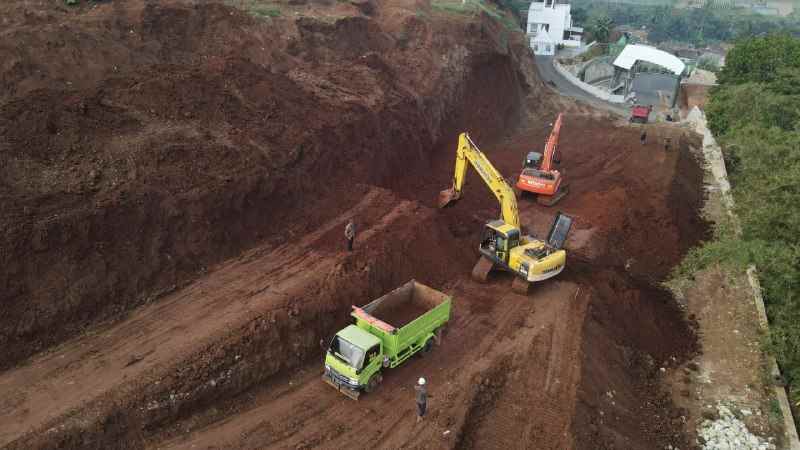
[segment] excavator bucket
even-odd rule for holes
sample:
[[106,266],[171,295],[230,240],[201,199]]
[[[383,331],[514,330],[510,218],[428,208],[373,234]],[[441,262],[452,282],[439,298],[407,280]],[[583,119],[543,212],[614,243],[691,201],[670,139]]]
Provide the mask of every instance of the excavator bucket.
[[553,206],[566,196],[569,192],[569,185],[564,185],[562,184],[554,195],[549,195],[549,196],[538,194],[537,197],[537,203],[538,203],[544,206]]
[[460,198],[459,193],[453,188],[440,191],[438,198],[438,207],[443,208]]

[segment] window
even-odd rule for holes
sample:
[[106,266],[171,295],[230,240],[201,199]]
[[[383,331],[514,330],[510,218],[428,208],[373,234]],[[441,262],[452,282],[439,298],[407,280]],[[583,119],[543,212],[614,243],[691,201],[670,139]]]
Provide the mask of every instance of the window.
[[496,238],[496,247],[498,252],[501,251],[505,251],[506,249],[506,241],[505,237],[497,233]]
[[335,336],[331,344],[330,350],[336,357],[357,370],[361,370],[364,360],[364,351],[346,340],[339,336]]
[[375,344],[367,353],[367,357],[366,360],[368,364],[372,363],[373,359],[379,354],[379,348],[380,348],[379,344]]
[[491,252],[496,252],[496,232],[491,228],[487,226],[484,229],[481,240],[481,247],[485,248]]

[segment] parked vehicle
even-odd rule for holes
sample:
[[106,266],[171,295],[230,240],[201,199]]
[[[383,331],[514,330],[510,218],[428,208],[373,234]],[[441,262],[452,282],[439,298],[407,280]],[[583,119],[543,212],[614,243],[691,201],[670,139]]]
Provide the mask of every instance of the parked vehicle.
[[443,328],[450,318],[452,300],[448,295],[412,280],[402,286],[360,308],[353,305],[352,315],[356,322],[337,332],[329,344],[325,357],[325,368],[323,380],[350,398],[358,399],[362,392],[372,392],[382,380],[382,371],[399,366],[415,354],[430,352],[435,342],[440,340]]

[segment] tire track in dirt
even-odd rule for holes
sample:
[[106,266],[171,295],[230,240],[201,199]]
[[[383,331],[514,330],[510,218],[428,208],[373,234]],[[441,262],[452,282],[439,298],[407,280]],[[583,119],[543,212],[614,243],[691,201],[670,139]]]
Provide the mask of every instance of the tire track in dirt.
[[564,283],[557,295],[537,292],[544,300],[558,305],[552,316],[543,318],[543,322],[526,317],[517,330],[512,349],[494,360],[486,374],[481,377],[479,390],[471,403],[463,433],[456,445],[459,448],[528,448],[555,449],[570,448],[572,444],[568,434],[574,403],[576,382],[579,375],[579,348],[581,340],[580,330],[585,311],[586,300],[578,301],[574,294],[570,301],[569,288],[573,293],[581,288],[573,284]]
[[[141,395],[146,384],[166,378],[174,371],[180,371],[185,357],[191,358],[228,333],[241,327],[255,317],[270,315],[272,311],[288,311],[288,317],[297,316],[306,305],[286,303],[301,299],[314,300],[308,293],[324,287],[324,279],[350,263],[351,255],[317,251],[315,244],[351,216],[363,217],[365,228],[358,239],[367,252],[372,240],[410,215],[423,221],[433,213],[429,210],[420,210],[410,201],[397,202],[386,190],[374,189],[357,205],[315,232],[293,244],[287,244],[271,249],[258,249],[242,258],[225,264],[197,283],[131,315],[127,320],[64,344],[50,353],[33,360],[31,364],[0,374],[0,391],[8,393],[16,400],[0,409],[0,445],[6,445],[32,431],[49,429],[63,422],[61,418],[92,409],[94,419],[101,419],[115,399]],[[307,271],[308,260],[314,262],[314,271]],[[349,303],[343,303],[341,308],[349,308]]]
[[[301,388],[276,398],[268,390],[260,395],[255,408],[243,411],[231,419],[167,443],[153,443],[152,448],[196,449],[233,448],[309,448],[316,445],[325,448],[461,448],[456,436],[478,425],[468,417],[475,412],[475,398],[480,395],[480,378],[498,364],[498,356],[522,359],[531,358],[525,365],[525,378],[544,380],[548,353],[528,354],[533,343],[562,344],[551,337],[539,339],[539,335],[554,333],[547,323],[572,310],[564,301],[577,288],[573,283],[557,282],[541,287],[538,296],[530,297],[513,294],[502,278],[497,283],[487,286],[464,280],[453,289],[455,316],[442,345],[426,358],[416,358],[400,368],[387,372],[383,383],[376,392],[355,402],[345,398],[314,377],[304,379]],[[412,386],[404,384],[422,374],[431,384],[430,417],[420,425],[415,424]],[[292,413],[293,405],[301,404],[311,398],[320,414]],[[291,430],[291,436],[275,441],[268,430]],[[524,406],[535,422],[540,412],[536,404],[526,402]],[[319,373],[322,362],[313,362],[306,370]],[[509,430],[509,436],[518,440],[525,430]],[[499,356],[497,348],[509,349]],[[488,317],[488,323],[481,323],[482,316]],[[447,429],[449,437],[442,436]]]

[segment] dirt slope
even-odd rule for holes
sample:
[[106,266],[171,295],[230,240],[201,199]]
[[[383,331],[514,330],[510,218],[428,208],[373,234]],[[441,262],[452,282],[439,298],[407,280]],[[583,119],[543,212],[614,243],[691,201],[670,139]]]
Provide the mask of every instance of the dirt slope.
[[[0,80],[9,86],[0,105],[0,204],[4,208],[2,248],[0,346],[13,349],[0,364],[0,448],[343,448],[655,448],[688,446],[670,399],[661,392],[656,366],[668,360],[682,361],[695,350],[694,334],[668,296],[652,286],[705,231],[696,211],[702,203],[702,173],[684,140],[670,153],[660,146],[665,130],[653,129],[648,145],[639,145],[637,129],[620,126],[588,109],[546,96],[523,40],[487,16],[445,13],[424,2],[391,0],[376,3],[311,1],[284,3],[281,18],[259,20],[226,5],[202,2],[113,2],[68,11],[27,2],[24,9],[7,8],[5,38],[30,44],[26,49],[0,45],[8,63],[0,67]],[[557,105],[568,111],[562,133],[563,165],[573,192],[558,208],[546,209],[523,197],[519,209],[527,231],[542,236],[559,208],[577,219],[568,243],[569,267],[558,279],[536,286],[527,297],[510,293],[509,275],[494,275],[487,286],[469,280],[480,226],[498,213],[496,202],[474,174],[469,175],[466,195],[454,208],[434,209],[435,195],[451,181],[456,133],[467,129],[504,175],[515,177],[525,152],[542,147]],[[353,403],[320,382],[320,343],[349,320],[350,305],[365,303],[413,277],[455,296],[454,318],[444,342],[432,355],[387,373],[379,392]],[[414,425],[411,384],[421,373],[431,381],[430,417],[423,425]],[[359,229],[355,253],[343,252],[342,225],[355,216]],[[75,32],[64,38],[46,38],[36,31],[61,27]],[[110,57],[98,58],[91,50],[107,41]],[[74,68],[82,62],[89,68],[83,78]]]
[[[287,225],[300,234],[297,222],[312,226],[339,213],[325,199],[345,197],[351,180],[381,184],[401,165],[425,160],[427,151],[452,121],[489,130],[513,123],[528,84],[516,61],[522,41],[506,38],[501,47],[491,36],[507,32],[485,16],[465,24],[420,16],[415,1],[388,2],[368,17],[355,5],[315,2],[286,9],[284,17],[264,21],[222,4],[169,1],[156,3],[140,1],[103,3],[74,10],[29,2],[24,7],[2,6],[5,27],[0,52],[0,80],[6,85],[0,105],[0,203],[2,210],[0,301],[5,308],[0,324],[1,367],[6,367],[99,321],[115,317],[181,286],[215,263],[235,255],[259,241],[281,239]],[[486,78],[492,78],[496,93],[485,89]]]

